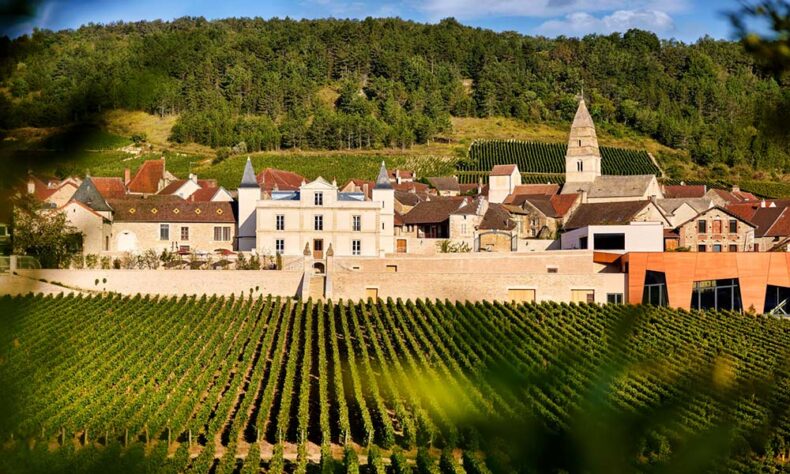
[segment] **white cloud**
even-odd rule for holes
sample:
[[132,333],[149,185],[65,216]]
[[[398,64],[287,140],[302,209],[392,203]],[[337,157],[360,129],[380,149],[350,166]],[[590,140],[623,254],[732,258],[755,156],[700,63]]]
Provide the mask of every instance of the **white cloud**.
[[552,17],[580,12],[645,11],[659,10],[668,13],[684,11],[689,8],[689,0],[482,0],[425,0],[414,6],[426,13],[433,20],[448,17],[454,17],[460,20],[465,20],[489,17]]
[[656,10],[617,10],[610,14],[599,18],[585,12],[570,13],[561,19],[546,21],[536,29],[536,33],[551,36],[563,35],[568,36],[581,36],[592,33],[602,33],[623,32],[635,28],[657,32],[666,32],[673,31],[675,27],[673,19],[665,12]]

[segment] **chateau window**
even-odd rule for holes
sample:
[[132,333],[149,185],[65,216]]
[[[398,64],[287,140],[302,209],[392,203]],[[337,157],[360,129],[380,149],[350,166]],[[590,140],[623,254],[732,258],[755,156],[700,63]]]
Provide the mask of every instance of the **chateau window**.
[[706,234],[707,232],[707,221],[703,220],[699,220],[698,223],[698,233],[701,234]]
[[361,240],[352,240],[352,255],[357,256],[361,255]]
[[736,252],[738,251],[738,247],[737,244],[730,244],[729,247],[729,252]]
[[579,160],[578,162],[577,160],[577,171],[579,172],[583,172],[583,161]]
[[284,239],[276,239],[275,244],[275,250],[277,254],[283,254],[285,249],[285,243]]
[[722,252],[722,245],[720,244],[714,244],[712,248],[712,251],[715,252]]
[[706,245],[704,244],[699,244],[698,247],[698,252],[706,252]]
[[734,234],[737,233],[737,227],[738,229],[737,220],[735,219],[731,219],[729,222],[729,232]]
[[323,229],[323,216],[321,215],[315,215],[314,218],[314,230],[318,231],[322,231]]
[[352,216],[352,230],[355,231],[361,231],[361,216],[357,215],[353,215],[355,216]]
[[284,230],[284,222],[285,216],[283,215],[276,215],[276,230]]
[[160,224],[160,236],[159,240],[163,241],[167,241],[170,240],[169,231],[169,224]]
[[109,237],[107,236],[105,236],[104,246],[104,250],[107,251],[109,251]]
[[180,236],[181,240],[186,241],[190,240],[189,239],[189,227],[183,226],[185,227],[181,227],[180,232]]
[[323,206],[323,192],[315,192],[314,195],[314,205],[317,206]]
[[712,229],[712,233],[715,234],[721,234],[722,232],[722,221],[718,219],[713,221]]

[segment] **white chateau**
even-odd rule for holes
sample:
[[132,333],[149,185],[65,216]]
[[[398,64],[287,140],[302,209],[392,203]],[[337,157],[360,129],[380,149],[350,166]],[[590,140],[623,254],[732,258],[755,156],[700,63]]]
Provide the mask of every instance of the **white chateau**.
[[360,256],[377,257],[394,252],[394,191],[383,162],[369,200],[363,192],[341,192],[336,182],[330,183],[320,177],[309,183],[303,182],[297,190],[273,190],[268,198],[262,199],[261,190],[251,163],[248,158],[238,192],[239,251],[248,251],[254,249],[260,254],[291,256],[309,255],[316,260],[324,260],[330,250],[335,256]]

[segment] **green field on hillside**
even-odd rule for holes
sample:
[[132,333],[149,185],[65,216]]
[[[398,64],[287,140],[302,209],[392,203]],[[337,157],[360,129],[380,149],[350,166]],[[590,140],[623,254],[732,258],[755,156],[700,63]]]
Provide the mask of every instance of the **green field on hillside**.
[[730,313],[676,311],[663,308],[622,306],[385,301],[336,304],[266,297],[28,297],[0,298],[0,380],[4,394],[0,422],[0,472],[100,472],[104,469],[155,472],[301,472],[334,467],[353,473],[358,463],[373,465],[365,472],[383,472],[384,458],[393,473],[403,473],[406,460],[415,461],[418,473],[555,472],[624,472],[628,471],[699,472],[710,469],[744,472],[780,466],[790,443],[790,321]]

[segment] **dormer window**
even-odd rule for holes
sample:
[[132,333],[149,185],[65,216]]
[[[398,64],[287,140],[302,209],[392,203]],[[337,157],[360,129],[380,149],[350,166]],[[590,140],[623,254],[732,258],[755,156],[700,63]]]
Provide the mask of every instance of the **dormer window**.
[[323,192],[315,192],[314,195],[314,205],[317,206],[323,206]]
[[579,172],[583,172],[583,162],[584,161],[580,160],[578,161],[577,162],[577,171]]

